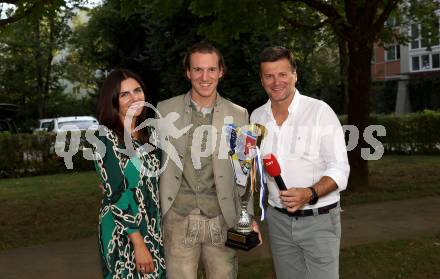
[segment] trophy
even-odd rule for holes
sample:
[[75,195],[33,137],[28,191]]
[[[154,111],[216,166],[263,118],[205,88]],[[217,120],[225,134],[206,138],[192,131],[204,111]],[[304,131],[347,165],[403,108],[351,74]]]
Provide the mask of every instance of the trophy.
[[227,233],[227,239],[225,245],[229,247],[248,251],[256,246],[260,243],[257,232],[253,231],[252,226],[252,219],[247,210],[250,199],[257,188],[257,174],[262,177],[261,157],[259,151],[259,147],[266,131],[264,126],[257,124],[253,124],[241,127],[230,124],[226,127],[229,150],[228,154],[234,171],[236,183],[245,188],[244,194],[240,198],[241,209],[238,219],[234,228],[229,229]]

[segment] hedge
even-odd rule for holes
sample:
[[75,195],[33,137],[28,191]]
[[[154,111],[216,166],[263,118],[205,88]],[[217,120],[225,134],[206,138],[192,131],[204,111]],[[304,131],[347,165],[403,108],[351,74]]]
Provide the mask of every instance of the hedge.
[[[45,133],[35,134],[12,134],[5,132],[0,134],[0,178],[25,176],[72,171],[67,169],[62,158],[57,157],[53,150],[55,139],[55,135]],[[386,130],[386,136],[382,137],[375,136],[375,138],[384,144],[385,153],[412,154],[440,154],[440,112],[426,110],[422,112],[405,115],[370,115],[370,125],[383,125]],[[82,152],[78,152],[73,158],[73,171],[85,170],[89,170],[93,169],[93,163],[84,159]],[[341,122],[346,124],[346,117],[341,117]],[[81,138],[84,139],[84,133]]]
[[[374,137],[384,145],[385,154],[395,153],[396,154],[440,154],[440,112],[425,110],[426,111],[402,115],[394,115],[396,114],[382,115],[376,114],[370,115],[370,125],[383,125],[386,130],[386,136],[382,137]],[[346,116],[340,118],[342,123],[346,123]]]
[[[12,134],[4,132],[0,134],[0,178],[13,177],[17,177],[55,173],[70,171],[66,169],[63,159],[57,156],[54,151],[55,135],[46,133],[30,134]],[[83,170],[89,170],[93,168],[93,163],[82,158],[82,153],[80,152],[73,157],[74,171]]]

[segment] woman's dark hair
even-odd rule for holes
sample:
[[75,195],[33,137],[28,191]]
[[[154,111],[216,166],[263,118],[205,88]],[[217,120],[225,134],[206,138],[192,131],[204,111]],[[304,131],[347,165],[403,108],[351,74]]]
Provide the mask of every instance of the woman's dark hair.
[[[138,75],[126,69],[116,69],[111,71],[101,87],[98,99],[97,110],[97,118],[100,125],[103,125],[112,130],[122,139],[124,138],[124,127],[119,115],[119,97],[122,81],[131,78],[135,79],[141,86],[145,98],[145,102],[149,102],[148,94],[146,94],[146,87]],[[149,135],[148,126],[139,131],[140,139],[142,143],[148,142]],[[148,118],[147,108],[145,106],[136,121],[136,126],[137,126]]]

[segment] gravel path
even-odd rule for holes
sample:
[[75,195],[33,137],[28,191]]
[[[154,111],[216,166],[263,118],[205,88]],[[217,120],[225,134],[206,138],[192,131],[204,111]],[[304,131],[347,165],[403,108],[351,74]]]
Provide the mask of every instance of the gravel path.
[[[425,235],[431,235],[440,232],[440,224],[439,220],[440,210],[440,196],[427,198],[352,206],[343,207],[342,218],[343,233],[342,248],[371,242],[395,239],[414,238]],[[41,278],[48,279],[96,279],[101,278],[97,250],[97,241],[95,237],[70,241],[57,242],[23,248],[19,248],[0,252],[0,279],[24,279],[28,278],[37,279]],[[264,245],[248,252],[239,252],[240,261],[270,258],[270,252],[266,238]],[[262,225],[263,234],[266,230],[264,225]]]

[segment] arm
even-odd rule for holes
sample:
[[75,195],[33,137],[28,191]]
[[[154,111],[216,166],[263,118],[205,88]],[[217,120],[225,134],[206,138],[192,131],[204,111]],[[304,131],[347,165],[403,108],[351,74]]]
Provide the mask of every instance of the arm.
[[[284,205],[289,212],[294,212],[308,203],[311,199],[312,195],[312,191],[308,188],[291,188],[285,191],[280,191],[280,197]],[[324,196],[338,188],[335,181],[331,177],[323,176],[317,183],[312,186],[315,190],[319,198],[320,197]]]
[[119,153],[115,150],[116,148],[115,143],[111,140],[111,136],[104,135],[106,136],[98,136],[98,138],[105,146],[105,153],[102,154],[96,151],[98,158],[95,162],[95,168],[99,176],[104,188],[103,203],[104,205],[108,206],[116,222],[123,226],[123,233],[131,233],[138,230],[138,226],[135,219],[135,214],[131,206],[134,201],[134,189],[128,185],[128,182],[124,174],[123,166],[120,161]]
[[136,262],[136,268],[138,272],[145,273],[153,272],[155,268],[154,265],[153,259],[145,244],[143,239],[142,236],[139,231],[136,231],[136,232],[129,234],[129,237],[132,243],[133,243],[135,260]]
[[[106,154],[96,154],[100,157],[95,163],[96,170],[100,178],[103,189],[103,198],[110,208],[113,216],[116,222],[123,226],[123,233],[127,233],[133,245],[137,271],[140,272],[150,272],[154,270],[154,265],[152,257],[145,244],[136,221],[137,209],[136,202],[134,197],[137,185],[137,180],[135,176],[136,170],[133,162],[129,161],[124,170],[120,162],[117,152],[114,148],[114,142],[106,136],[98,137],[106,147]],[[129,175],[133,173],[132,177],[126,177],[126,173]]]
[[[319,154],[326,164],[326,168],[318,182],[310,186],[315,189],[318,197],[322,197],[334,191],[341,191],[346,188],[349,174],[349,168],[346,148],[343,131],[339,121],[336,115],[328,105],[324,105],[319,113],[318,122],[322,132],[319,143]],[[291,188],[286,191],[280,191],[280,197],[283,203],[286,207],[288,211],[293,212],[297,210],[309,202],[312,196],[312,191],[307,188]]]

